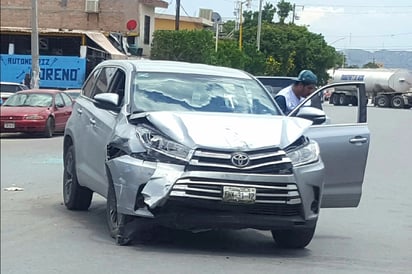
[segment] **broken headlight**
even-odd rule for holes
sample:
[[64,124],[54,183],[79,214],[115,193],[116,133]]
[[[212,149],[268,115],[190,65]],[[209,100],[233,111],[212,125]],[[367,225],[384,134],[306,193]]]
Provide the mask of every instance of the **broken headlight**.
[[306,143],[302,146],[297,147],[293,150],[287,151],[287,155],[291,160],[293,165],[295,166],[299,166],[315,162],[319,160],[319,147],[316,141],[310,140],[310,141]]
[[136,131],[137,135],[143,144],[147,149],[149,154],[154,157],[158,160],[163,161],[169,161],[173,159],[179,160],[187,162],[191,151],[188,147],[169,139],[157,131],[153,129],[147,127],[141,126],[137,126]]

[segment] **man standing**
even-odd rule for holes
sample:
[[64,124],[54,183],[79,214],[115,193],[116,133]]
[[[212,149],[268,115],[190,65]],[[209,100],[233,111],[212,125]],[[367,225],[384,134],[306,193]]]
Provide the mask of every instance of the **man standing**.
[[317,81],[317,77],[312,71],[308,70],[302,70],[299,74],[294,84],[291,85],[279,91],[275,98],[276,101],[284,113],[287,114],[293,110],[297,105],[313,92],[316,88]]

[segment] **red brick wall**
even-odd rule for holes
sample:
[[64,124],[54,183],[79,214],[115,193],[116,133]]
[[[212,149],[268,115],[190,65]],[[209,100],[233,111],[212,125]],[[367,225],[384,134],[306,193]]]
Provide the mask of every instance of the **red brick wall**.
[[[38,28],[55,28],[74,29],[93,30],[114,31],[127,32],[126,25],[128,20],[133,19],[138,21],[138,0],[99,0],[99,13],[85,13],[85,0],[38,0]],[[31,27],[31,16],[32,12],[31,8],[32,0],[0,0],[1,8],[0,20],[1,26],[14,27]]]

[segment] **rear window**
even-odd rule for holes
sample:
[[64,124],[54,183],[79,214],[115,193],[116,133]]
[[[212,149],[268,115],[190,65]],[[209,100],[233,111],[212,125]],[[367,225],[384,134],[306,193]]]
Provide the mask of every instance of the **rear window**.
[[0,90],[1,92],[5,92],[14,93],[18,91],[28,89],[26,86],[22,85],[15,84],[17,85],[9,84],[0,84]]
[[272,95],[273,96],[274,96],[282,89],[293,84],[295,81],[294,79],[270,78],[261,78],[257,77],[257,78],[268,90]]

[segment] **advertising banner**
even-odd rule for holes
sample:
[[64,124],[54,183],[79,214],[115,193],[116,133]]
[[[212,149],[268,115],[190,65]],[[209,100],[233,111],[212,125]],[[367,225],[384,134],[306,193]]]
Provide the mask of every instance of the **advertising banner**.
[[[39,56],[40,77],[39,86],[41,88],[56,88],[60,89],[73,88],[80,88],[85,80],[86,64],[86,60],[85,58],[66,56]],[[26,74],[31,75],[32,65],[31,63],[32,59],[31,55],[16,55],[0,54],[1,60],[1,82],[15,82],[22,83]]]

